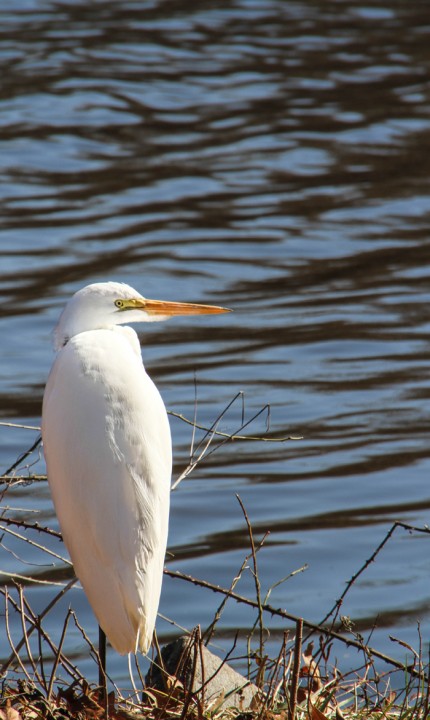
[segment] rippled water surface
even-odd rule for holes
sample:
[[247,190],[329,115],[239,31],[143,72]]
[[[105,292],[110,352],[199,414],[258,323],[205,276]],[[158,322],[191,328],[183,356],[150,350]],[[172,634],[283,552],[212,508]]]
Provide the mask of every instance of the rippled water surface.
[[[219,448],[173,495],[168,566],[228,587],[249,549],[248,531],[235,494],[240,494],[258,538],[270,531],[259,561],[263,591],[305,563],[309,569],[271,590],[271,603],[317,623],[397,519],[422,526],[430,517],[429,469],[430,129],[429,13],[426,3],[257,0],[233,1],[48,2],[19,0],[0,12],[1,332],[0,380],[2,420],[39,424],[43,388],[53,357],[50,334],[65,300],[84,283],[105,279],[124,280],[149,297],[215,303],[234,309],[231,315],[138,326],[145,363],[171,411],[193,417],[196,378],[199,423],[210,424],[239,390],[244,392],[246,419],[270,402],[270,436],[304,435],[286,443],[237,443]],[[342,610],[365,635],[376,625],[371,644],[403,660],[404,650],[387,638],[389,634],[415,645],[417,620],[427,644],[430,627],[430,572],[428,536],[398,532],[347,595]],[[208,625],[221,597],[166,577],[160,611],[181,626]],[[72,575],[56,560],[57,571],[31,549],[4,537],[1,570],[62,580]],[[11,489],[2,500],[7,506],[39,510],[38,521],[55,525],[47,486],[39,484]],[[46,624],[58,642],[66,606],[72,603],[89,635],[96,637],[95,624],[82,592],[75,588]],[[37,432],[2,427],[0,448],[3,471],[37,438]],[[252,618],[241,606],[230,604],[220,624],[219,646],[228,649],[237,628],[247,630]],[[176,477],[187,463],[191,429],[172,417]],[[87,673],[95,672],[79,632],[71,628],[67,647]],[[241,424],[242,405],[238,401],[220,422],[219,430],[234,433]],[[27,591],[36,610],[44,608],[54,591],[49,585]],[[285,623],[272,619],[269,647],[278,647]],[[253,598],[253,576],[246,570],[237,590]],[[157,628],[162,641],[179,630],[160,618]],[[121,681],[127,670],[112,653],[111,674]],[[255,435],[265,433],[266,419],[262,415],[246,430]],[[0,637],[0,656],[10,653],[5,637]],[[42,459],[30,470],[44,473]]]

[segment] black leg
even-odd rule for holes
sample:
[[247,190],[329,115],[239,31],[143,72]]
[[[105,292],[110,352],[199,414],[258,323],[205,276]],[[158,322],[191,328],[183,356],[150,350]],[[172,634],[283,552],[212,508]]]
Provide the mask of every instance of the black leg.
[[106,697],[106,635],[99,625],[99,655],[100,659],[99,674],[99,687],[103,689]]

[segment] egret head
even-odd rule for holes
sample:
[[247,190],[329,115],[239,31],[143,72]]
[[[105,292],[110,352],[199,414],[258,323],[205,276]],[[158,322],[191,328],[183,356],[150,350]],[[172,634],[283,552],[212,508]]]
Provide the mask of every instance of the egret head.
[[54,332],[54,342],[56,351],[64,346],[70,338],[84,331],[108,328],[114,325],[165,320],[175,315],[215,314],[229,312],[226,308],[215,306],[146,299],[130,286],[126,284],[114,282],[104,282],[87,285],[75,293],[65,306]]

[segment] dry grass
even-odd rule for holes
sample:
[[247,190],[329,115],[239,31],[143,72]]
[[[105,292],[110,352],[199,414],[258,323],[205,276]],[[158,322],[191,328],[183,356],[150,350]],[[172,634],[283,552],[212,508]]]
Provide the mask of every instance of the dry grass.
[[[277,720],[309,720],[366,718],[392,720],[424,720],[430,716],[429,669],[423,658],[422,644],[418,628],[418,649],[402,644],[410,659],[406,665],[372,647],[354,629],[353,623],[340,615],[345,596],[370,564],[378,560],[380,553],[396,532],[430,533],[429,529],[394,523],[367,561],[353,574],[341,596],[318,625],[269,605],[270,590],[264,595],[261,585],[258,566],[258,555],[266,536],[256,539],[242,499],[238,498],[249,538],[249,551],[229,588],[223,588],[179,572],[164,570],[174,580],[193,584],[220,595],[220,603],[211,622],[203,633],[196,631],[193,636],[195,663],[199,655],[199,647],[213,640],[227,603],[236,602],[252,608],[256,614],[247,639],[248,677],[259,688],[253,706],[247,710],[225,709],[225,696],[208,704],[203,689],[192,692],[174,677],[166,676],[164,691],[147,688],[142,699],[143,680],[138,669],[139,681],[138,693],[125,698],[113,682],[109,695],[88,682],[64,650],[65,640],[71,627],[79,631],[96,666],[101,666],[98,652],[86,635],[72,609],[65,613],[59,641],[55,643],[47,632],[45,621],[51,611],[70,590],[75,581],[54,583],[41,577],[15,574],[7,578],[0,590],[4,600],[0,631],[3,661],[0,671],[2,690],[0,700],[0,720],[27,720],[38,718],[79,718],[93,720],[106,716],[120,720],[145,717],[150,719]],[[3,539],[9,537],[65,564],[69,563],[54,546],[61,536],[51,528],[21,517],[2,505],[0,551],[5,550]],[[269,433],[263,437],[243,436],[243,430],[261,413],[246,421],[244,415],[237,431],[231,435],[218,431],[219,422],[230,407],[230,402],[210,428],[202,428],[201,439],[196,443],[194,434],[188,463],[176,482],[175,486],[220,446],[228,442],[257,440],[269,442],[284,442],[290,438],[277,438]],[[2,503],[9,488],[22,484],[44,482],[46,477],[32,474],[35,454],[40,450],[36,442],[13,463],[0,479],[3,484]],[[52,584],[51,601],[42,611],[35,612],[27,599],[25,587],[31,582]],[[284,633],[276,657],[269,657],[265,645],[267,635],[266,618],[277,616],[284,625]],[[336,656],[343,645],[357,650],[358,666],[346,671],[338,667]],[[253,573],[255,597],[244,597],[236,591],[245,568]],[[231,403],[243,400],[239,393]],[[198,423],[181,418],[196,428]],[[268,416],[267,407],[260,412]]]

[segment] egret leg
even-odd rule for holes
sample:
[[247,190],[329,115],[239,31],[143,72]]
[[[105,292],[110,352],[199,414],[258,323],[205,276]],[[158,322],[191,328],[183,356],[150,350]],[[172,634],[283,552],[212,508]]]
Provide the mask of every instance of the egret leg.
[[106,636],[104,632],[99,625],[99,655],[100,659],[99,674],[99,687],[103,689],[105,697],[107,696],[106,679]]

